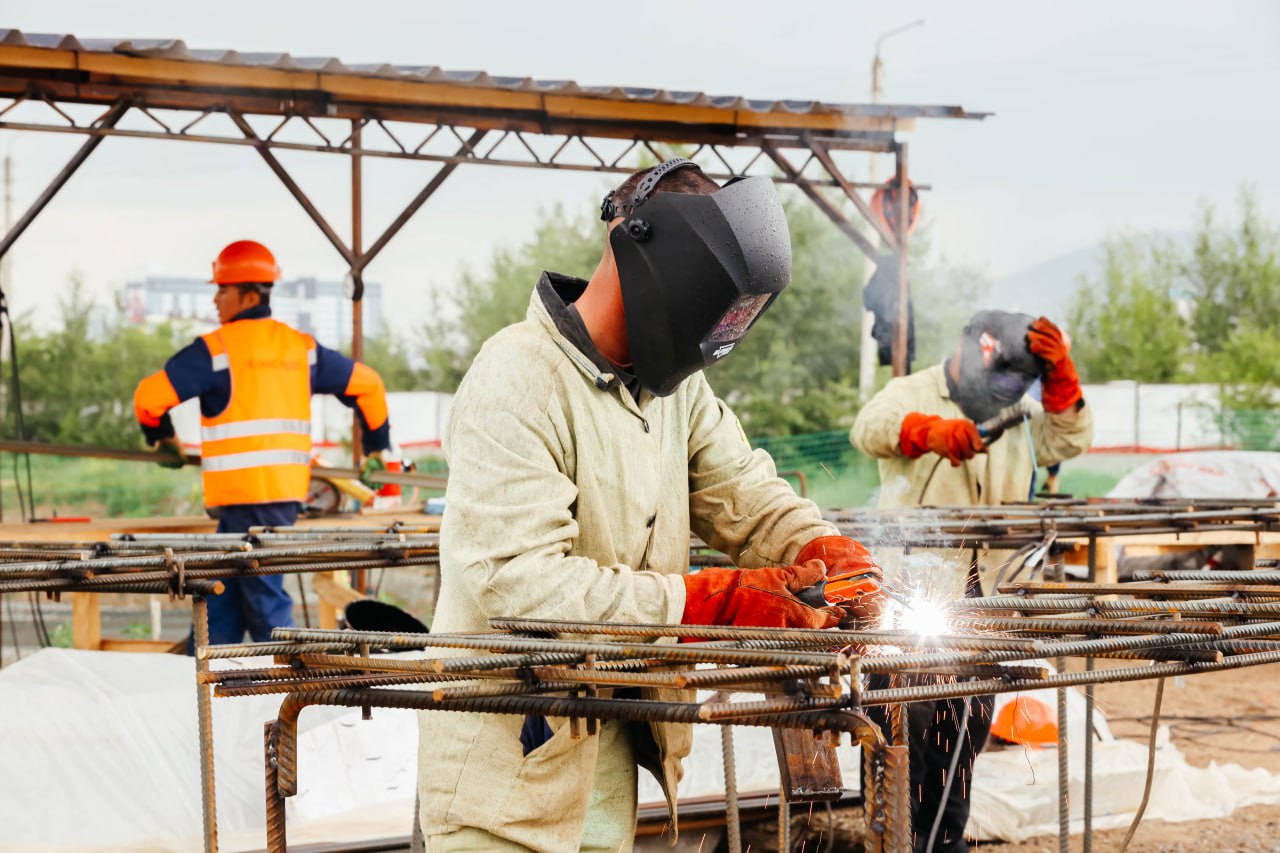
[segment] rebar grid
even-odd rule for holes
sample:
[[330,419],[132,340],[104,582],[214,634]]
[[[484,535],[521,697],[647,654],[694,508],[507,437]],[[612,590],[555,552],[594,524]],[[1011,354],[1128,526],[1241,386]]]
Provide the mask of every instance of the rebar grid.
[[438,564],[438,536],[424,528],[342,528],[338,529],[266,528],[243,534],[125,534],[107,542],[77,543],[55,542],[0,543],[0,592],[44,592],[51,595],[67,592],[186,594],[216,594],[214,585],[220,580],[243,576],[370,570]]

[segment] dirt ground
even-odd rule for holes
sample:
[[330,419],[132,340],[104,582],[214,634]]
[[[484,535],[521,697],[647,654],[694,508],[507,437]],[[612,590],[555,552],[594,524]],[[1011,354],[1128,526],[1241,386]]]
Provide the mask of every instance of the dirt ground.
[[[1169,727],[1173,742],[1191,765],[1205,767],[1212,761],[1264,768],[1280,775],[1280,664],[1186,677],[1182,682],[1166,681],[1160,723]],[[1280,805],[1248,807],[1220,820],[1173,823],[1153,820],[1142,822],[1128,848],[1129,853],[1171,853],[1175,851],[1280,851]],[[861,809],[838,809],[833,816],[821,809],[792,817],[792,851],[858,850],[865,830]],[[1095,694],[1114,736],[1143,743],[1147,742],[1156,681],[1100,685]],[[1058,853],[1057,836],[1047,836],[1016,843],[987,842],[975,845],[972,850],[990,853]],[[777,850],[775,820],[744,826],[744,849],[757,853]],[[1094,832],[1092,849],[1104,853],[1120,850],[1127,828]],[[1079,834],[1071,836],[1071,851],[1084,849]],[[1097,662],[1099,667],[1132,665],[1131,661]],[[699,849],[723,851],[724,847],[711,843]]]
[[[1204,767],[1212,761],[1237,763],[1247,768],[1261,767],[1280,774],[1280,664],[1189,676],[1180,685],[1173,680],[1166,681],[1160,721],[1170,727],[1173,741],[1192,765]],[[1163,853],[1188,850],[1217,851],[1280,851],[1280,806],[1252,806],[1221,820],[1174,823],[1144,820],[1129,846],[1129,853]],[[1157,683],[1147,681],[1098,686],[1097,701],[1115,736],[1146,743]],[[1057,853],[1057,837],[1044,837],[1017,843],[984,843],[973,848],[994,853]],[[1093,850],[1118,851],[1127,830],[1095,831]],[[1072,836],[1072,851],[1082,850],[1080,835]]]

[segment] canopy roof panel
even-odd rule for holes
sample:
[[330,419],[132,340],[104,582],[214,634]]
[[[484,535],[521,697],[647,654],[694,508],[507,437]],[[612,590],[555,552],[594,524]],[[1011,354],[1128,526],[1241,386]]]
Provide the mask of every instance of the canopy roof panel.
[[916,118],[983,119],[988,113],[971,113],[958,106],[829,103],[810,100],[763,100],[690,91],[614,86],[584,86],[570,80],[543,80],[446,69],[433,65],[347,64],[334,57],[295,57],[287,53],[251,53],[225,49],[192,49],[179,39],[101,39],[0,29],[0,97],[20,97],[36,86],[62,100],[89,103],[113,103],[125,97],[150,107],[182,109],[231,109],[258,114],[361,119],[372,112],[394,120],[428,122],[467,120],[471,126],[545,132],[584,132],[607,137],[685,140],[695,128],[699,139],[758,139],[776,132],[790,136],[807,133],[846,139],[912,130]]

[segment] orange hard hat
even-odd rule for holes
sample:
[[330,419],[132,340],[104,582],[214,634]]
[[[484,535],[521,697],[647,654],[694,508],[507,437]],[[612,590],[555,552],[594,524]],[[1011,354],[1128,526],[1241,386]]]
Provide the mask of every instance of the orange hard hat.
[[992,722],[990,732],[1005,741],[1026,746],[1041,747],[1056,744],[1058,736],[1058,723],[1056,710],[1037,698],[1024,696],[1019,696],[1001,706]]
[[263,245],[254,241],[242,240],[231,243],[222,250],[213,262],[211,283],[219,285],[229,285],[254,283],[271,284],[280,278],[280,270],[272,253]]

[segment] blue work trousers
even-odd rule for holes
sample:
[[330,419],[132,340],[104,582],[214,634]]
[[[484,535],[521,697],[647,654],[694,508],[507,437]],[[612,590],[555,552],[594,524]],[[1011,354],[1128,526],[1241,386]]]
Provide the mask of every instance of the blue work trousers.
[[[223,580],[224,593],[207,598],[210,645],[242,642],[245,632],[256,642],[270,640],[272,628],[293,625],[293,600],[284,589],[284,575],[231,577]],[[220,507],[218,533],[244,533],[254,526],[289,526],[296,522],[300,505],[295,502],[279,502],[257,505],[237,505]],[[188,654],[194,654],[194,625],[188,639]]]

